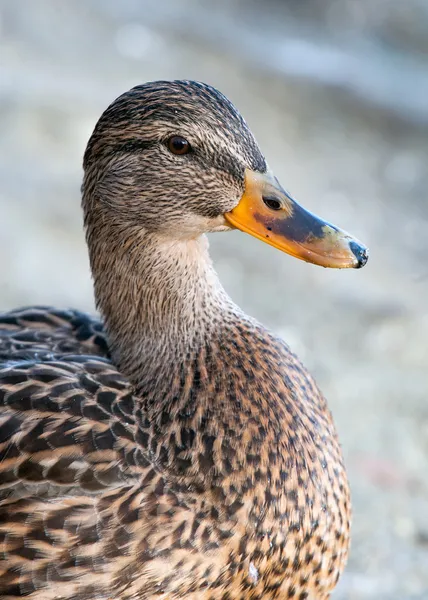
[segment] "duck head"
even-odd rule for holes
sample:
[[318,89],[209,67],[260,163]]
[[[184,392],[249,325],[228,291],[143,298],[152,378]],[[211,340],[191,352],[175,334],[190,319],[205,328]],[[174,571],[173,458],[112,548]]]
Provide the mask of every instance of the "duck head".
[[318,265],[337,268],[362,267],[367,261],[368,254],[365,247],[351,235],[304,209],[284,189],[268,167],[255,139],[241,115],[226,97],[209,85],[191,81],[157,81],[138,86],[117,98],[103,114],[98,122],[86,149],[84,163],[83,205],[86,219],[95,214],[102,221],[139,229],[172,239],[193,239],[204,233],[237,228],[293,256]]

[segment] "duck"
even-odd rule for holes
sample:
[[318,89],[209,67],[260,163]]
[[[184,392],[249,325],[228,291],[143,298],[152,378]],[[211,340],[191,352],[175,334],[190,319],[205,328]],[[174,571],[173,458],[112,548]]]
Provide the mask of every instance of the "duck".
[[368,249],[353,236],[304,209],[277,181],[242,115],[225,96],[208,84],[182,80],[142,83],[118,97],[102,114],[89,140],[83,160],[82,208],[98,317],[74,310],[32,305],[0,314],[0,597],[4,600],[160,600],[329,599],[345,566],[349,548],[351,506],[347,475],[335,427],[325,400],[310,374],[282,339],[245,314],[226,293],[211,262],[206,234],[238,229],[304,261],[330,268],[360,268],[367,262]]

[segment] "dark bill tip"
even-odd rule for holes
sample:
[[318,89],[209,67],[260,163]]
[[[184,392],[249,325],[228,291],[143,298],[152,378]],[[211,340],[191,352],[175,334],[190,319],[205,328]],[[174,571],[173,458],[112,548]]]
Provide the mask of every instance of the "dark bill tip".
[[349,244],[350,249],[356,258],[358,263],[355,268],[360,268],[364,267],[368,260],[368,249],[361,244],[355,241],[351,241]]

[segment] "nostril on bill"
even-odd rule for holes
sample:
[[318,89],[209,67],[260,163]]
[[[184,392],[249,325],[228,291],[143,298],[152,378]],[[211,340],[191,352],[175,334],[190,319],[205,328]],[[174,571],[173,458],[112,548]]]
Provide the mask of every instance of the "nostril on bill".
[[277,211],[281,209],[282,205],[280,201],[274,196],[267,195],[263,195],[263,201],[266,206],[272,210]]
[[352,252],[357,259],[358,263],[357,268],[361,268],[367,263],[368,259],[368,252],[367,248],[354,241],[349,242],[349,246]]

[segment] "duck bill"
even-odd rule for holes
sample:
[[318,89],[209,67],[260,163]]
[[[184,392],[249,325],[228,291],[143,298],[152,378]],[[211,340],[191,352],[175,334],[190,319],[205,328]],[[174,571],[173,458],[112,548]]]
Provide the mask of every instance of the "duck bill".
[[270,173],[258,173],[247,169],[245,173],[245,191],[238,204],[231,212],[225,214],[225,218],[230,225],[263,241],[301,260],[325,267],[338,268],[358,268],[364,266],[368,258],[367,248],[346,232],[311,213],[299,205],[281,186],[276,178]]

